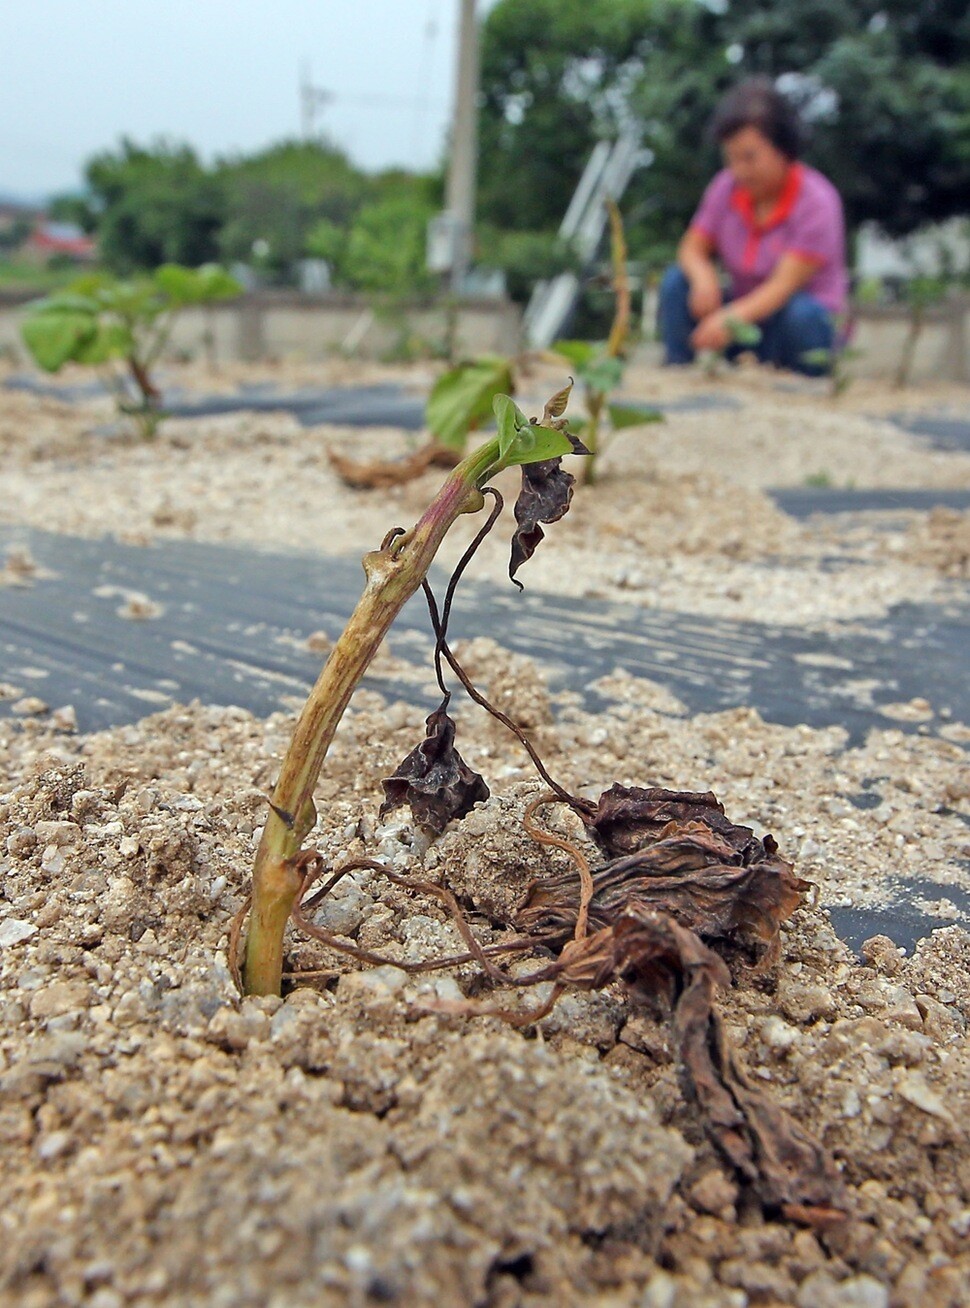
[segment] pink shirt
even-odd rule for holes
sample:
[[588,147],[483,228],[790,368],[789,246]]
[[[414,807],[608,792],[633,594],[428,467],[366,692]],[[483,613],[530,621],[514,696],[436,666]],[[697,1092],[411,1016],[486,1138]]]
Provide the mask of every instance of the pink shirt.
[[767,279],[784,253],[794,253],[818,266],[804,289],[836,315],[846,309],[847,279],[843,212],[840,197],[832,183],[818,171],[798,161],[791,165],[775,208],[761,225],[755,220],[751,195],[737,184],[728,168],[719,172],[709,184],[690,226],[704,234],[731,278],[735,298],[747,294]]

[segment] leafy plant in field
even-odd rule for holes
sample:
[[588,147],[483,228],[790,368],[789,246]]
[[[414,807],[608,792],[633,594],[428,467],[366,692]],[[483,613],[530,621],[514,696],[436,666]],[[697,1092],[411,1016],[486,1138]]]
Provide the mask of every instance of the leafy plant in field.
[[131,418],[143,438],[153,436],[162,417],[160,393],[152,378],[152,371],[168,343],[177,316],[183,309],[233,298],[243,290],[236,280],[215,264],[194,269],[166,263],[149,276],[120,280],[105,274],[87,274],[60,291],[32,304],[22,327],[23,339],[36,363],[53,374],[69,362],[97,368],[114,395],[119,412]]
[[[763,334],[757,325],[728,315],[724,321],[730,338],[728,349],[732,346],[748,349],[754,349],[759,345]],[[719,375],[727,357],[724,350],[700,350],[697,355],[697,364],[706,377],[713,378]]]
[[624,369],[624,357],[629,335],[631,310],[629,285],[626,265],[627,253],[622,221],[617,204],[608,201],[611,232],[611,256],[615,302],[614,318],[607,341],[602,344],[584,341],[557,341],[553,353],[571,364],[583,391],[587,417],[573,424],[591,453],[585,465],[585,479],[588,485],[596,481],[598,456],[603,452],[605,437],[602,427],[604,417],[608,417],[612,433],[627,427],[662,421],[662,412],[650,406],[635,406],[610,403],[609,395],[621,382]]
[[928,310],[943,301],[948,291],[948,279],[942,276],[915,275],[906,282],[903,293],[903,298],[908,310],[908,326],[894,378],[895,387],[901,389],[909,384],[918,344],[922,335]]
[[460,453],[464,451],[469,433],[491,419],[496,396],[514,391],[513,360],[504,357],[488,355],[460,363],[443,374],[432,389],[426,408],[426,421],[433,438],[442,446]]

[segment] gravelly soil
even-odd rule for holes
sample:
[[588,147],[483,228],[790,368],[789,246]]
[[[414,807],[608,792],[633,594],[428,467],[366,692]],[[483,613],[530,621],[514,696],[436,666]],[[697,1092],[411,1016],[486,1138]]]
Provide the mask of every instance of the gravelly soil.
[[[0,721],[0,1140],[4,1178],[0,1303],[14,1305],[418,1305],[840,1308],[959,1308],[970,1282],[970,1045],[970,936],[961,924],[933,931],[910,957],[879,936],[857,958],[832,931],[827,906],[883,907],[912,892],[929,918],[960,920],[970,887],[968,725],[952,722],[939,738],[882,729],[851,749],[841,728],[778,727],[747,709],[690,718],[667,690],[619,672],[599,684],[610,707],[591,718],[567,695],[552,701],[531,662],[481,639],[463,650],[470,671],[539,742],[554,773],[580,794],[595,795],[613,781],[715,790],[732,819],[772,833],[817,894],[784,928],[780,959],[765,973],[738,968],[720,1007],[750,1072],[827,1144],[848,1185],[850,1219],[822,1232],[764,1215],[705,1139],[682,1091],[663,1012],[635,1003],[619,983],[595,994],[567,993],[539,1026],[519,1032],[493,1017],[454,1017],[432,1006],[464,996],[532,1008],[539,995],[489,992],[472,967],[413,976],[392,965],[366,970],[313,942],[290,939],[289,967],[314,974],[281,1000],[238,1000],[227,965],[228,926],[243,898],[265,804],[293,720],[190,705],[94,737],[72,735],[70,715]],[[871,530],[860,520],[794,525],[760,488],[799,482],[839,454],[842,475],[868,485],[970,485],[970,458],[930,454],[879,420],[823,407],[797,392],[790,403],[742,378],[739,412],[683,415],[647,432],[650,477],[624,461],[632,433],[609,454],[603,486],[583,494],[531,564],[532,584],[734,616],[777,603],[778,620],[818,625],[879,611],[899,598],[965,595],[965,524],[959,516],[905,515]],[[0,408],[5,520],[87,533],[187,535],[359,552],[385,533],[388,507],[338,488],[320,454],[324,441],[349,438],[265,416],[176,425],[151,449],[84,435],[97,413],[4,393]],[[531,842],[520,817],[538,787],[522,748],[469,705],[459,710],[460,750],[490,782],[493,797],[428,848],[399,816],[379,823],[380,782],[421,735],[422,713],[362,692],[338,734],[316,796],[321,817],[314,841],[330,863],[363,854],[450,885],[487,943],[533,878],[567,869],[563,856]],[[439,904],[359,872],[317,911],[319,924],[401,963],[456,951],[460,941]],[[408,521],[435,477],[398,492],[390,516]],[[257,497],[269,484],[289,496],[267,509]],[[497,576],[505,561],[498,547],[481,562]],[[24,580],[14,556],[6,580]]]

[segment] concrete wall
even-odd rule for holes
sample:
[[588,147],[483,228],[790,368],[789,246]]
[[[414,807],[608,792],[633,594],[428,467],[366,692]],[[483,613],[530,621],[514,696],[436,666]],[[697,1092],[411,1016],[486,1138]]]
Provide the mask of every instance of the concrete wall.
[[[458,302],[453,309],[416,304],[389,310],[373,308],[360,298],[340,295],[308,296],[297,293],[264,291],[205,309],[188,309],[178,317],[170,349],[200,358],[212,351],[218,359],[289,358],[313,363],[343,352],[369,358],[406,357],[407,352],[425,353],[444,344],[449,329],[448,314],[453,314],[457,353],[464,356],[513,353],[519,348],[521,312],[508,300]],[[34,296],[17,293],[0,294],[0,352],[26,361],[19,330],[24,302]]]
[[[334,295],[313,297],[291,292],[259,292],[210,309],[185,311],[178,323],[171,348],[199,358],[212,349],[217,359],[287,358],[316,362],[340,352],[372,358],[401,357],[411,334],[417,352],[444,340],[448,325],[444,308],[412,304],[392,313],[373,309],[357,297]],[[970,382],[970,297],[963,296],[928,311],[915,356],[911,378]],[[511,354],[520,347],[521,311],[507,300],[461,302],[454,308],[458,355],[471,356],[486,353]],[[905,310],[892,306],[859,306],[852,344],[863,353],[850,365],[857,376],[892,377],[898,364],[909,326]],[[33,297],[20,293],[0,294],[0,352],[25,363],[27,357],[18,332],[25,300]],[[654,321],[648,306],[647,321]]]

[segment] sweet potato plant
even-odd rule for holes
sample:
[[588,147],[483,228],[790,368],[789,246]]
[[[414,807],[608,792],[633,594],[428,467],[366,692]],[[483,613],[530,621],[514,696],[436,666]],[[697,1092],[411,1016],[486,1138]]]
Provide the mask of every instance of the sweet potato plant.
[[[623,981],[632,1003],[667,1002],[685,1089],[715,1147],[765,1210],[820,1228],[845,1217],[842,1184],[824,1148],[749,1076],[731,1046],[716,1006],[717,991],[731,985],[732,969],[771,965],[780,953],[779,928],[810,889],[781,855],[773,838],[732,823],[712,793],[614,784],[595,801],[572,794],[551,775],[526,734],[476,689],[447,641],[455,589],[474,552],[502,514],[502,497],[488,482],[502,469],[520,464],[522,478],[508,570],[512,580],[543,539],[542,525],[560,520],[569,509],[574,478],[561,467],[564,455],[587,453],[563,418],[571,384],[547,401],[541,419],[528,420],[506,394],[493,400],[498,434],[460,462],[411,531],[394,528],[366,559],[364,593],[301,712],[272,795],[255,862],[252,891],[231,926],[230,955],[241,989],[253,995],[280,995],[287,925],[364,964],[392,964],[411,973],[475,961],[490,985],[511,989],[552,982],[547,1000],[527,1014],[483,1001],[438,1001],[430,1007],[468,1017],[487,1014],[528,1026],[549,1012],[564,989],[595,989]],[[522,820],[530,837],[569,856],[572,872],[534,880],[499,942],[482,945],[446,884],[403,875],[368,857],[332,869],[305,842],[317,820],[313,791],[340,718],[398,611],[423,586],[436,639],[434,661],[441,702],[427,719],[425,735],[384,782],[383,813],[407,803],[415,826],[433,838],[490,794],[486,782],[457,753],[447,669],[474,701],[503,723],[525,748],[549,790],[531,802]],[[310,916],[344,875],[363,867],[444,905],[459,930],[466,952],[412,963],[366,950],[318,926]],[[488,498],[492,510],[452,575],[440,607],[426,580],[430,563],[449,528],[462,514],[481,512]],[[566,805],[579,820],[600,856],[594,867],[580,844],[543,828],[535,815],[548,804]],[[513,976],[497,960],[543,947],[535,971]]]
[[[535,356],[528,353],[518,356],[485,355],[459,362],[438,378],[428,398],[425,416],[430,440],[403,459],[361,462],[335,450],[327,456],[340,477],[354,488],[380,488],[408,481],[424,472],[429,466],[454,464],[463,456],[470,436],[491,420],[493,402],[498,395],[516,393],[519,380]],[[615,311],[609,336],[606,342],[560,341],[539,356],[546,362],[570,366],[584,397],[586,416],[571,421],[571,431],[582,438],[588,452],[583,464],[583,478],[588,485],[596,480],[597,460],[611,434],[624,428],[662,421],[664,415],[653,406],[624,404],[609,399],[622,379],[630,331],[631,307],[626,261],[628,255],[618,206],[608,202],[611,228],[611,256]]]
[[38,366],[54,374],[69,362],[96,368],[116,401],[118,412],[131,419],[138,433],[147,440],[154,435],[163,416],[160,392],[151,374],[169,341],[178,314],[185,308],[233,298],[243,289],[228,273],[214,264],[195,269],[168,263],[147,276],[121,280],[102,273],[83,275],[58,293],[32,303],[22,327],[23,340]]

